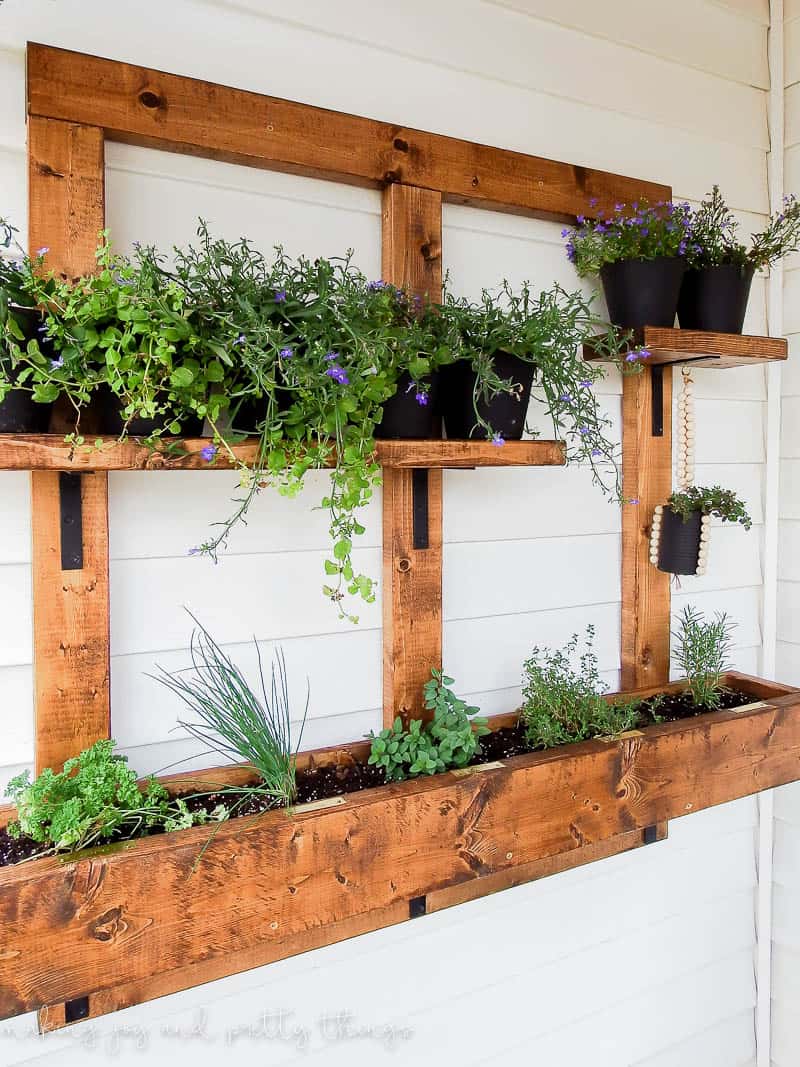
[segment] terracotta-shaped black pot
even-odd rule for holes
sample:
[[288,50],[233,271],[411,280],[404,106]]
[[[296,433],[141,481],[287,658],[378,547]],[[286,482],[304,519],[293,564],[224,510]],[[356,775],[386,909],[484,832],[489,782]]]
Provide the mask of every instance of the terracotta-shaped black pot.
[[434,374],[427,380],[428,390],[425,403],[421,404],[417,399],[417,389],[409,373],[405,371],[399,378],[396,393],[383,404],[383,412],[381,421],[375,429],[375,437],[381,439],[413,439],[438,437],[442,434],[436,432],[438,419],[435,413],[439,402],[440,374]]
[[[123,401],[106,385],[101,385],[93,395],[88,416],[94,431],[99,434],[118,437],[125,431],[129,437],[146,437],[156,432],[164,432],[173,420],[169,415],[160,415],[155,418],[134,417],[126,425],[122,413]],[[181,436],[186,438],[197,437],[202,433],[203,421],[198,417],[182,418]]]
[[[30,389],[11,389],[0,405],[0,433],[28,433],[39,434],[48,432],[53,403],[34,403]],[[41,315],[34,309],[16,307],[11,305],[9,311],[25,334],[25,340],[36,339],[45,355],[51,355],[52,345],[39,329],[42,323]]]
[[690,514],[688,520],[684,521],[683,517],[665,506],[661,513],[661,526],[657,568],[668,573],[683,575],[697,574],[702,530],[702,516],[700,511],[695,511]]
[[753,267],[725,264],[697,270],[687,270],[683,277],[678,306],[678,316],[680,328],[739,334],[742,332],[754,271]]
[[535,369],[535,365],[507,352],[499,351],[493,355],[494,369],[499,378],[512,380],[516,388],[513,394],[502,392],[489,400],[479,399],[475,405],[474,392],[477,378],[469,360],[462,360],[444,368],[442,372],[440,404],[448,439],[487,438],[483,427],[476,423],[476,406],[480,417],[488,423],[494,431],[507,440],[520,440],[523,434]]
[[672,327],[674,324],[682,278],[685,270],[685,260],[681,257],[664,257],[650,260],[638,259],[622,260],[604,265],[600,272],[610,320],[613,324],[628,327]]

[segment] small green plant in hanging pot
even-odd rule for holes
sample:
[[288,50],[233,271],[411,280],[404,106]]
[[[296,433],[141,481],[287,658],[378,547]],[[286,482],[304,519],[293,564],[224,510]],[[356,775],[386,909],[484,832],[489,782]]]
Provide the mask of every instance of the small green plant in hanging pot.
[[698,575],[705,572],[708,557],[711,519],[714,515],[723,521],[741,525],[748,531],[753,523],[744,504],[732,491],[716,486],[710,488],[691,486],[686,489],[672,493],[665,505],[656,508],[651,529],[650,559],[660,570],[677,575]]
[[749,248],[737,239],[738,223],[716,185],[692,216],[692,240],[687,257],[688,268],[682,282],[678,308],[678,315],[681,328],[741,334],[744,323],[752,280],[756,271],[765,269],[784,256],[800,249],[800,205],[795,196],[786,196],[780,211],[772,215],[764,229],[752,237]]
[[647,326],[671,327],[674,323],[682,277],[686,266],[686,257],[693,245],[691,211],[689,204],[664,201],[651,205],[642,200],[629,204],[618,203],[610,215],[599,209],[593,218],[578,216],[576,227],[564,229],[567,255],[581,277],[601,276],[611,323],[632,328]]

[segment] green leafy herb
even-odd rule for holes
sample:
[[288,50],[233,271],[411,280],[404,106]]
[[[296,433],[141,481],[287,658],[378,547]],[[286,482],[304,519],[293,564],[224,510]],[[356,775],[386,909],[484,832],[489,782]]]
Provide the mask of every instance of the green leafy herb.
[[687,680],[695,705],[712,709],[719,708],[725,689],[721,682],[722,674],[731,669],[732,633],[735,625],[725,613],[718,613],[709,621],[705,621],[703,613],[687,605],[681,615],[679,628],[673,635],[677,644],[673,654]]
[[681,516],[684,522],[688,521],[692,514],[698,512],[709,515],[715,515],[724,521],[741,524],[747,531],[752,527],[752,521],[743,503],[733,491],[724,489],[720,486],[704,487],[691,486],[684,490],[672,493],[666,502],[673,512]]

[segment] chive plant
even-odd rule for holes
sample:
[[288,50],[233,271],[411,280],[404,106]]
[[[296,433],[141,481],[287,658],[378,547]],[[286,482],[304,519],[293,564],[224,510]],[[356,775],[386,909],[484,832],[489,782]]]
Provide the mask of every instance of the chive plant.
[[285,660],[281,650],[276,651],[272,664],[269,688],[265,679],[260,649],[254,637],[259,669],[260,694],[253,690],[237,666],[202,625],[192,616],[197,628],[193,631],[190,642],[191,667],[171,673],[159,666],[153,677],[177,694],[194,714],[192,719],[178,720],[178,724],[191,736],[208,746],[207,751],[247,762],[260,777],[262,785],[254,789],[226,791],[266,793],[287,807],[296,796],[296,758],[308,709],[308,692],[296,745],[292,738],[291,708]]

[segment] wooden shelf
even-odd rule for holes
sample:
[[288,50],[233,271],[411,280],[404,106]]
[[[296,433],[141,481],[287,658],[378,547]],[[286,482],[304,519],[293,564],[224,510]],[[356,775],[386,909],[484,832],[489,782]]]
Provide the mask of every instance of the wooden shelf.
[[[106,471],[125,470],[200,470],[229,469],[234,463],[222,448],[211,462],[203,458],[202,451],[212,443],[207,437],[182,440],[164,439],[156,451],[133,439],[121,442],[114,438],[91,438],[92,443],[76,447],[65,444],[62,435],[0,435],[0,470]],[[432,440],[387,440],[377,442],[377,457],[382,466],[401,469],[420,468],[462,468],[516,466],[559,466],[565,463],[564,443],[551,440],[510,441],[500,447],[486,441]],[[238,461],[251,463],[257,458],[258,439],[249,439],[231,448]]]
[[[690,363],[696,366],[720,369],[751,365],[761,365],[767,362],[786,359],[788,352],[787,341],[782,338],[731,334],[646,326],[634,331],[634,339],[630,347],[637,348],[643,347],[650,352],[650,357],[645,361],[646,365],[681,364]],[[604,360],[604,356],[598,354],[588,342],[584,347],[584,358],[591,360]]]
[[[112,845],[71,856],[42,858],[0,869],[0,924],[4,937],[0,965],[0,1019],[44,1007],[50,1012],[46,1028],[63,1025],[64,1003],[88,996],[88,1017],[301,952],[420,914],[441,907],[582,862],[614,851],[617,838],[634,833],[641,845],[663,836],[663,822],[797,779],[800,758],[800,691],[730,672],[723,680],[753,695],[749,706],[436,775],[399,782],[295,808],[232,820],[214,831],[200,827]],[[197,788],[188,774],[182,779],[183,790]],[[506,725],[507,717],[498,716],[490,726]],[[337,759],[352,758],[343,745]],[[228,770],[241,781],[241,767]]]

